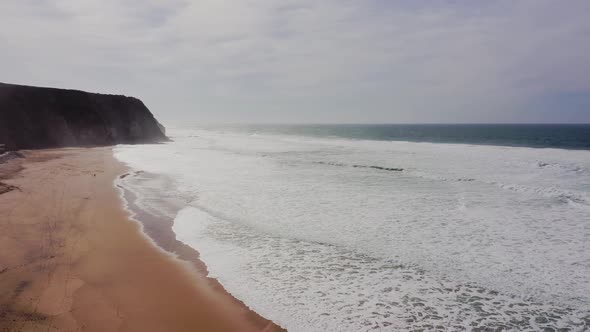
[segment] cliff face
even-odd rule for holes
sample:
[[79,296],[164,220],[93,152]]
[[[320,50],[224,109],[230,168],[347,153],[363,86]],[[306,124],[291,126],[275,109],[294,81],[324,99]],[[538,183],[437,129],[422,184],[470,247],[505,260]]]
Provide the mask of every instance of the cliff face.
[[9,150],[75,146],[101,146],[122,143],[143,143],[163,141],[167,140],[162,127],[143,103],[139,99],[123,96],[95,94],[80,91],[12,85],[0,83],[0,144],[5,144]]

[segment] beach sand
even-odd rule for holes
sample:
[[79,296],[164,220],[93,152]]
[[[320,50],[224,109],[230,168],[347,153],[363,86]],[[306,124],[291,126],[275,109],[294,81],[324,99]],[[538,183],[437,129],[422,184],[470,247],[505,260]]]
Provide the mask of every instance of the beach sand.
[[256,314],[231,296],[214,280],[206,277],[206,270],[193,253],[189,262],[176,258],[159,248],[143,234],[138,223],[130,219],[129,212],[124,209],[119,190],[113,184],[114,179],[127,171],[123,165],[114,159],[111,148],[93,148],[89,149],[62,149],[25,152],[26,158],[12,160],[0,166],[0,178],[5,192],[0,195],[0,331],[279,331],[279,327]]

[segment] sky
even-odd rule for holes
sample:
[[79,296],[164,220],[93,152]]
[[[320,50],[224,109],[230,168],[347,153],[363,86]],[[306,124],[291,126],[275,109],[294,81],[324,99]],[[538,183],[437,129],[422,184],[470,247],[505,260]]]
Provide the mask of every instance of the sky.
[[590,0],[421,1],[417,0],[43,0],[1,0],[0,5],[0,82],[68,88],[104,93],[131,95],[141,99],[163,124],[238,123],[474,123],[529,122],[590,123]]

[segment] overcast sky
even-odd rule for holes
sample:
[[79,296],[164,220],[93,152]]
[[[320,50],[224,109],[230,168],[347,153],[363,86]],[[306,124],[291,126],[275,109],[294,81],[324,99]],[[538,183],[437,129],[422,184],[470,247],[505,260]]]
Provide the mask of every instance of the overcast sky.
[[240,122],[387,123],[478,122],[590,122],[590,0],[427,1],[356,0],[0,0],[0,82],[82,89],[97,92],[131,95],[142,99],[155,115],[165,123]]

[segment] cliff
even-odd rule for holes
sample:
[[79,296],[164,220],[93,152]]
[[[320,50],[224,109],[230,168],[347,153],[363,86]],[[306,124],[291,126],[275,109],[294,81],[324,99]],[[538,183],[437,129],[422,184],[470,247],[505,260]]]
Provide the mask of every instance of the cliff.
[[13,85],[0,83],[0,144],[5,144],[8,150],[46,148],[72,146],[103,146],[124,143],[143,143],[167,141],[162,127],[148,109],[139,99],[124,96],[96,94],[81,91]]

